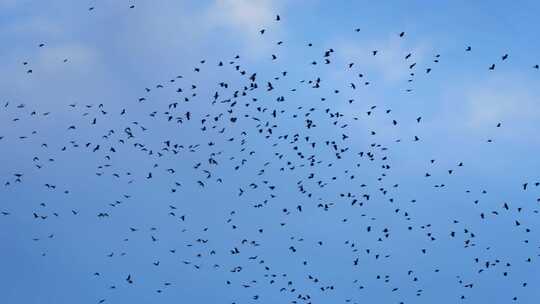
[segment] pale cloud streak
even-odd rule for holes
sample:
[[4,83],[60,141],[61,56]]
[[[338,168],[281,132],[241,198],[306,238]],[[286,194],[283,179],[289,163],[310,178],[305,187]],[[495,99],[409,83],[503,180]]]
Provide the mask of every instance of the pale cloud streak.
[[[431,48],[425,43],[412,44],[405,39],[399,38],[396,34],[392,34],[385,39],[379,40],[370,40],[357,43],[347,41],[340,44],[339,49],[346,59],[356,63],[357,69],[366,71],[368,73],[379,75],[381,79],[390,84],[402,81],[409,78],[409,72],[417,72],[421,65],[426,59]],[[410,64],[417,62],[417,64],[414,70],[408,68]],[[413,55],[406,61],[405,56],[409,53]],[[373,50],[377,50],[377,55],[373,55]]]
[[244,0],[216,0],[209,8],[206,15],[207,20],[217,26],[218,25],[230,27],[236,30],[244,31],[249,34],[258,33],[259,27],[272,22],[276,12],[274,7],[275,1],[263,0],[256,1]]
[[[236,34],[231,36],[231,38],[242,40],[242,47],[252,55],[260,55],[265,51],[279,39],[276,37],[283,37],[283,32],[279,24],[275,20],[276,14],[280,14],[281,6],[279,1],[271,0],[216,0],[208,8],[203,16],[209,30],[224,29]],[[264,40],[261,37],[260,30],[265,29]]]
[[[534,138],[538,138],[535,134],[538,129],[537,125],[540,120],[540,102],[536,96],[540,95],[540,90],[526,78],[510,74],[504,75],[488,75],[482,78],[475,78],[474,84],[465,79],[449,88],[443,88],[441,94],[442,105],[434,114],[433,122],[437,122],[431,127],[439,129],[443,128],[445,133],[475,138],[479,136],[486,140],[491,137],[496,141],[504,140],[506,142],[529,142]],[[502,123],[500,128],[495,127],[498,123]]]

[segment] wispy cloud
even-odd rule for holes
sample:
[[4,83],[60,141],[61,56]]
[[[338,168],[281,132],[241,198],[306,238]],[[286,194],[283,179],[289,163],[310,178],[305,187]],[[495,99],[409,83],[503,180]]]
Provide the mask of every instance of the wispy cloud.
[[[419,43],[409,42],[405,39],[403,39],[393,34],[384,39],[378,40],[371,40],[359,42],[341,42],[339,48],[344,57],[356,63],[359,68],[373,75],[377,75],[386,82],[391,83],[402,81],[409,77],[409,73],[414,70],[409,69],[409,65],[417,62],[417,70],[421,63],[427,58],[430,47],[425,43]],[[405,56],[410,53],[413,55],[406,61]],[[375,50],[378,52],[374,57],[373,53]]]
[[276,11],[274,6],[276,1],[264,0],[257,1],[243,0],[216,0],[209,8],[206,15],[209,21],[216,25],[231,27],[232,29],[241,31],[251,35],[257,33],[260,27],[271,22],[275,15]]
[[[481,78],[477,77],[474,82],[459,82],[449,88],[443,89],[442,105],[434,116],[438,126],[446,128],[446,132],[458,134],[490,137],[495,135],[495,139],[502,139],[511,142],[516,142],[530,141],[535,135],[540,117],[540,103],[538,98],[540,91],[529,79],[506,73],[506,75],[491,75]],[[496,127],[497,123],[501,123],[501,128]]]
[[279,1],[271,0],[260,0],[256,1],[246,0],[216,0],[207,9],[203,17],[210,30],[221,29],[225,29],[235,34],[233,38],[243,40],[242,44],[244,48],[252,53],[258,54],[267,49],[270,44],[265,44],[261,37],[259,30],[265,29],[265,36],[266,40],[270,40],[272,45],[277,41],[276,39],[282,34],[282,30],[275,21],[275,17],[280,11],[281,6]]
[[499,78],[484,84],[470,88],[465,94],[465,100],[467,104],[467,125],[472,128],[481,128],[492,127],[499,122],[513,122],[507,127],[520,127],[527,124],[536,123],[540,117],[540,105],[537,96],[533,91],[539,91],[530,85],[523,84],[519,82],[508,80],[512,78]]

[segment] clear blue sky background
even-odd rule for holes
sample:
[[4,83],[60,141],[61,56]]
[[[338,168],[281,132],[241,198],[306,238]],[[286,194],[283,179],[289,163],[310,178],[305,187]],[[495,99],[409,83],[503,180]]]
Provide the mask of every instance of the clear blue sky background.
[[[226,0],[206,1],[52,1],[0,0],[0,102],[10,104],[0,109],[0,180],[10,184],[0,189],[0,221],[0,303],[116,303],[287,303],[309,293],[312,303],[502,303],[536,303],[540,297],[538,213],[539,157],[540,71],[532,67],[540,62],[538,34],[540,4],[535,1],[271,1]],[[228,104],[211,105],[212,95],[220,89],[220,101],[250,83],[232,68],[238,64],[250,74],[256,72],[260,88],[247,97],[239,98],[234,114],[241,118],[234,126],[225,119],[203,134],[200,121],[209,112],[210,119],[229,108]],[[296,132],[318,142],[315,151],[305,143],[298,144],[306,155],[316,154],[318,166],[298,158],[289,141]],[[191,111],[194,119],[181,125],[163,119],[169,103],[180,101],[175,116]],[[257,133],[257,122],[243,114],[248,114],[277,125],[270,140]],[[156,158],[165,139],[186,146],[182,153]],[[327,139],[349,149],[340,161],[324,144]],[[304,115],[311,109],[316,128],[306,130]],[[136,137],[120,145],[126,127],[133,128]],[[300,80],[312,80],[321,77],[321,89],[312,89]],[[328,108],[344,115],[337,124],[324,111]],[[331,65],[323,64],[323,53],[332,47]],[[375,162],[359,156],[359,151],[375,153]],[[153,156],[132,145],[138,142],[153,150]],[[351,205],[352,199],[340,195],[354,194],[364,205]],[[215,153],[219,166],[208,165],[209,154]],[[297,191],[301,179],[311,198]],[[221,80],[231,84],[228,91],[216,87]],[[320,203],[334,203],[327,212],[316,206]],[[264,90],[269,80],[277,87],[271,93]],[[268,114],[274,109],[285,111],[275,119]],[[102,151],[93,154],[91,149],[100,142]],[[244,269],[237,274],[229,271],[239,264]],[[290,160],[296,168],[280,170]],[[97,218],[99,212],[110,213],[110,218]],[[229,253],[235,246],[242,252],[236,256]],[[316,186],[317,179],[329,184],[323,188]],[[265,208],[251,207],[268,199]],[[244,159],[248,162],[239,170],[233,170]],[[15,173],[25,174],[17,184]],[[130,273],[135,283],[124,281]],[[261,246],[240,243],[245,239]],[[33,213],[48,217],[35,220]],[[199,144],[191,153],[186,147]],[[212,172],[208,180],[202,169]],[[270,110],[257,113],[257,106]],[[276,139],[289,133],[289,140]],[[116,133],[104,140],[110,129]],[[319,290],[332,284],[334,290]],[[370,85],[364,86],[359,72]],[[464,247],[466,239],[475,246]],[[147,115],[157,110],[156,119]],[[383,229],[391,231],[385,240]],[[239,187],[247,192],[240,198]],[[203,190],[197,180],[206,182]],[[282,95],[286,102],[275,102]],[[112,145],[117,152],[106,152]]]

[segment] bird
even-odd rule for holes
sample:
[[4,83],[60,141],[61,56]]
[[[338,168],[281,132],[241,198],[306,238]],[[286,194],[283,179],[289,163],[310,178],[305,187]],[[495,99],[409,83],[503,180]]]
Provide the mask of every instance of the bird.
[[[534,293],[528,272],[535,273],[537,204],[540,181],[534,181],[534,143],[507,134],[534,134],[534,103],[524,99],[510,110],[497,108],[516,83],[512,76],[499,80],[501,70],[491,75],[496,96],[486,105],[474,103],[476,95],[462,88],[459,75],[466,75],[471,87],[482,84],[482,59],[491,51],[481,48],[455,52],[439,42],[437,52],[427,56],[409,41],[410,35],[381,29],[352,25],[345,15],[339,18],[344,27],[326,26],[323,21],[312,23],[309,30],[289,35],[281,30],[303,25],[307,11],[298,11],[292,26],[268,6],[247,18],[233,5],[220,8],[234,26],[222,26],[218,34],[202,27],[176,27],[172,17],[205,23],[201,15],[183,7],[182,15],[159,13],[179,11],[172,3],[142,9],[132,1],[120,7],[102,7],[84,19],[71,6],[57,11],[59,21],[66,12],[74,15],[64,24],[70,34],[60,40],[37,44],[32,35],[20,35],[20,44],[7,36],[6,47],[15,64],[7,72],[0,142],[4,162],[1,224],[6,231],[19,231],[10,236],[10,244],[26,253],[12,263],[33,262],[35,276],[42,277],[41,262],[57,269],[56,282],[77,285],[81,261],[72,258],[68,277],[59,257],[70,259],[76,246],[84,252],[85,263],[92,266],[93,293],[98,296],[83,301],[111,302],[110,291],[120,303],[130,297],[128,288],[137,288],[137,295],[158,302],[164,296],[181,298],[190,292],[171,287],[185,278],[203,278],[189,284],[195,295],[199,290],[212,290],[219,298],[234,297],[266,302],[278,297],[293,303],[337,302],[360,303],[361,296],[377,294],[379,302],[416,303],[435,291],[440,298],[470,298],[469,290],[483,285],[493,297],[516,301]],[[104,19],[107,27],[137,30],[135,39],[123,31],[114,31],[115,44],[94,43],[91,57],[57,45],[84,37],[76,29],[84,24],[86,39],[101,31]],[[500,59],[521,77],[535,77],[528,62],[517,63],[504,53]],[[356,50],[327,38],[355,35]],[[161,34],[172,31],[180,41],[164,43]],[[376,39],[388,34],[401,42],[397,45]],[[14,291],[23,303],[28,295],[16,286]],[[321,262],[330,265],[339,278],[331,275]],[[532,81],[518,83],[525,92]],[[453,43],[473,49],[458,38]],[[477,291],[478,302],[489,298]],[[462,59],[475,55],[476,64]],[[487,127],[470,128],[480,121]],[[502,250],[510,245],[516,254]],[[50,9],[39,13],[50,18]],[[44,297],[52,291],[42,287]],[[497,60],[487,68],[494,71]],[[510,39],[499,41],[503,48]]]

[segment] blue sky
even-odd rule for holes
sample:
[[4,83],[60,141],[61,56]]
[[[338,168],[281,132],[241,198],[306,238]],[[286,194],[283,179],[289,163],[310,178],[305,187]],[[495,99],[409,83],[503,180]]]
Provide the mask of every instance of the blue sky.
[[[258,0],[172,1],[53,1],[0,0],[0,104],[0,136],[1,184],[0,217],[2,303],[204,303],[401,303],[535,303],[538,298],[538,197],[538,152],[539,85],[540,45],[536,38],[538,2],[530,1],[515,3],[499,1],[289,1]],[[234,99],[233,92],[251,84],[247,77],[256,72],[258,88]],[[163,149],[166,140],[185,146],[175,153]],[[335,141],[342,151],[339,160],[325,141]],[[321,78],[320,88],[314,90],[308,81]],[[167,120],[168,115],[184,118],[182,124]],[[331,48],[330,64],[324,64],[324,52]],[[311,119],[317,126],[307,130],[306,119]],[[211,104],[216,90],[220,94],[216,104]],[[127,126],[136,137],[126,137]],[[269,80],[275,90],[265,90]],[[228,90],[217,85],[226,81]],[[201,131],[203,118],[208,130]],[[125,282],[131,274],[134,284]]]

